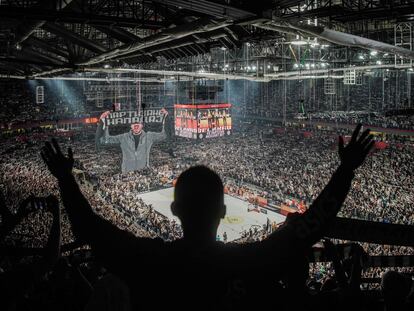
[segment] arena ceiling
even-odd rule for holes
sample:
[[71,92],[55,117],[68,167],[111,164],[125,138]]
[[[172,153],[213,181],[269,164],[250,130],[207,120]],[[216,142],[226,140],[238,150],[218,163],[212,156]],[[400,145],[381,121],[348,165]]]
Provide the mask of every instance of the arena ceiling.
[[82,73],[82,77],[103,77],[108,74],[132,78],[140,77],[162,78],[175,76],[218,79],[223,78],[261,80],[285,78],[299,72],[307,76],[321,76],[355,66],[359,68],[411,68],[414,53],[412,49],[412,23],[414,19],[414,1],[406,0],[279,0],[119,0],[0,0],[0,73],[1,77],[45,78]]

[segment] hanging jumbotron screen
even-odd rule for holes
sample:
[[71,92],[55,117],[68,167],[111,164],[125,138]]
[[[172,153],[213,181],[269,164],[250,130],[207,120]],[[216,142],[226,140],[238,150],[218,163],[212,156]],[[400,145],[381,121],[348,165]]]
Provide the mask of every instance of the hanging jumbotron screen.
[[231,134],[232,125],[231,112],[231,103],[204,103],[200,104],[174,104],[175,124],[175,132],[176,136],[197,139],[209,138],[226,136]]

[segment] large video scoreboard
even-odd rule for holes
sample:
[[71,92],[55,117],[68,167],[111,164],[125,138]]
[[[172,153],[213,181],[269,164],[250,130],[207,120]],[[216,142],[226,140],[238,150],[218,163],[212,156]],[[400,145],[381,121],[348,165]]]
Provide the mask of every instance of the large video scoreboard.
[[175,132],[176,136],[197,139],[219,137],[231,134],[232,125],[231,112],[231,103],[203,103],[201,104],[174,104],[175,124]]

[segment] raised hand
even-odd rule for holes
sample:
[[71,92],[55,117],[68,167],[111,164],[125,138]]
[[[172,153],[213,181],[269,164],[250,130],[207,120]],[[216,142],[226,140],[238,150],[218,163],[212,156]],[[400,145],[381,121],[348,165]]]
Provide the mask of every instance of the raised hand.
[[37,211],[45,208],[47,204],[46,203],[46,199],[42,197],[36,197],[32,194],[29,196],[21,202],[20,201],[18,212],[19,215],[25,215],[28,213],[36,212]]
[[163,116],[162,123],[164,129],[165,122],[168,115],[168,111],[164,108],[163,107],[160,111]]
[[20,212],[23,212],[23,210],[27,213],[35,212],[39,210],[44,210],[49,212],[53,214],[54,215],[59,215],[60,212],[59,207],[59,202],[58,200],[55,196],[51,195],[47,196],[49,197],[36,197],[32,195],[28,196],[25,200],[21,202],[19,209]]
[[103,123],[105,119],[106,119],[110,113],[110,111],[105,111],[105,112],[101,114],[100,119]]
[[361,166],[365,159],[375,142],[373,140],[373,135],[371,135],[369,129],[365,130],[358,138],[362,125],[358,124],[353,133],[350,141],[347,146],[344,146],[344,140],[342,136],[339,136],[338,144],[338,148],[339,156],[341,161],[341,165],[349,169],[354,170],[360,166]]
[[34,210],[33,205],[33,201],[35,198],[36,197],[32,194],[19,203],[18,212],[16,213],[20,214],[24,213],[28,211],[30,212]]
[[101,114],[100,119],[100,121],[103,127],[104,130],[106,126],[106,124],[105,119],[109,116],[110,112],[111,111],[105,111],[105,112]]
[[26,210],[30,212],[35,212],[39,210],[44,209],[46,205],[45,200],[45,198],[39,197],[31,197],[30,200],[26,206]]
[[52,143],[46,142],[44,147],[42,148],[41,155],[50,172],[58,179],[63,179],[71,174],[74,162],[73,155],[71,148],[68,148],[68,157],[64,156],[61,151],[60,147],[55,139],[52,139]]
[[162,108],[160,112],[163,114],[164,114],[165,118],[168,114],[168,111],[164,108]]

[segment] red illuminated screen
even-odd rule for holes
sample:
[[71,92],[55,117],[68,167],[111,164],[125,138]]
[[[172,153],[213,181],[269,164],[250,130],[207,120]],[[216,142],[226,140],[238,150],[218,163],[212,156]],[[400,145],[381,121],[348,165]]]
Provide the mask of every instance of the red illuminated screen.
[[231,134],[232,125],[231,112],[231,104],[227,103],[222,103],[218,104],[197,104],[193,105],[183,104],[175,104],[175,132],[177,136],[192,138],[204,138],[219,137]]

